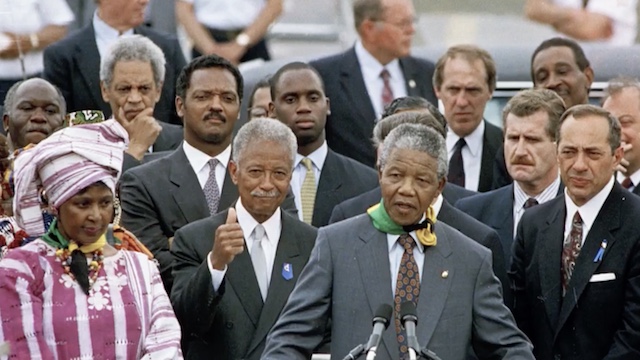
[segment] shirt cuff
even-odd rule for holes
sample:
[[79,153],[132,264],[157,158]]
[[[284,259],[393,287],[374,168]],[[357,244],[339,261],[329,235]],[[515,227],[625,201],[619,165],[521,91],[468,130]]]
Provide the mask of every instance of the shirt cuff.
[[225,264],[225,269],[221,270],[217,270],[212,267],[212,264],[210,258],[211,253],[210,251],[207,255],[207,264],[211,275],[213,290],[217,293],[220,286],[221,285],[225,275],[228,268]]

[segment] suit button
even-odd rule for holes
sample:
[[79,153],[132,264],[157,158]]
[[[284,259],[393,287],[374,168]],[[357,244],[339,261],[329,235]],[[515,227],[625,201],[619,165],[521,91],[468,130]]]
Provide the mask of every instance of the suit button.
[[226,326],[228,329],[232,329],[233,328],[233,324],[232,322],[228,322],[227,321]]

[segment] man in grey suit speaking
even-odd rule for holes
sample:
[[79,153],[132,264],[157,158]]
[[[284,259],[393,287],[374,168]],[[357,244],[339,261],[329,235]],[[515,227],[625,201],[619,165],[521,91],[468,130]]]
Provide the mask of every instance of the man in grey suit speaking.
[[331,358],[341,359],[353,348],[366,340],[371,331],[371,320],[381,304],[394,304],[394,319],[383,333],[381,342],[377,349],[377,360],[407,358],[407,335],[398,318],[401,303],[412,302],[416,307],[419,320],[416,328],[417,342],[447,360],[466,359],[469,346],[473,348],[479,359],[534,359],[527,339],[517,328],[510,312],[503,304],[499,280],[493,275],[490,251],[442,222],[437,222],[431,204],[443,188],[447,171],[447,159],[444,138],[434,130],[423,125],[403,124],[392,130],[384,141],[379,173],[382,201],[363,214],[320,229],[311,256],[278,321],[270,332],[262,359],[302,359],[310,357],[312,351],[323,338],[329,319],[331,328]]

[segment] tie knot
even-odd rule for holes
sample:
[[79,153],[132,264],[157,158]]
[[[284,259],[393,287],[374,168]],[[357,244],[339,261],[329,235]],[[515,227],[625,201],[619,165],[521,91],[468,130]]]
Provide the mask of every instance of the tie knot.
[[210,171],[214,171],[219,162],[220,161],[216,158],[211,158],[213,159],[208,160],[208,164],[210,168]]
[[301,161],[303,165],[304,165],[307,170],[308,171],[312,170],[312,160],[306,157],[301,160]]
[[534,206],[539,204],[539,202],[534,198],[528,198],[524,204],[523,208],[527,209]]
[[582,225],[582,219],[578,211],[575,212],[572,222],[573,225],[576,226]]
[[465,139],[461,137],[456,143],[455,146],[456,149],[462,149],[466,144],[466,143]]
[[633,183],[629,177],[625,177],[621,184],[625,189],[628,189],[633,186]]
[[385,81],[389,80],[390,79],[390,75],[389,71],[385,68],[384,67],[380,74],[380,77]]
[[416,244],[412,236],[408,234],[402,234],[398,239],[398,243],[408,252],[412,252],[413,248],[417,245]]
[[264,238],[265,232],[264,226],[261,224],[259,224],[254,228],[253,233],[253,237],[254,241],[259,242]]

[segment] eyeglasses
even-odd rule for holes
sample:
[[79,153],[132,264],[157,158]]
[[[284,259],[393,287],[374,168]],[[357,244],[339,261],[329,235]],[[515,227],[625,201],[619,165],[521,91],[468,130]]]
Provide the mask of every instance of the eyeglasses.
[[419,18],[414,16],[410,19],[403,20],[398,22],[393,22],[386,20],[381,19],[373,21],[377,22],[391,25],[392,26],[403,30],[411,27],[415,27],[418,22]]

